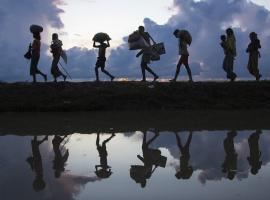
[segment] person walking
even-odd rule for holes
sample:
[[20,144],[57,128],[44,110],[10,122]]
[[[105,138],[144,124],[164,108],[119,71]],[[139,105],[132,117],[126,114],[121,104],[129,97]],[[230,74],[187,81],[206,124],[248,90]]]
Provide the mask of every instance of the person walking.
[[96,79],[97,83],[98,82],[100,81],[99,76],[99,74],[98,69],[101,68],[101,71],[105,74],[110,77],[111,81],[113,81],[115,77],[112,75],[106,70],[105,71],[106,55],[106,49],[111,46],[109,42],[108,39],[106,44],[105,41],[101,42],[100,45],[97,45],[95,40],[93,46],[94,47],[99,49],[98,56],[95,69]]
[[260,41],[258,38],[256,33],[255,32],[251,32],[249,36],[251,41],[247,48],[246,52],[249,53],[249,59],[247,67],[251,75],[253,75],[256,79],[256,81],[260,81],[260,80],[262,76],[259,71],[258,67],[258,63],[259,59],[261,56],[259,50],[261,47]]
[[184,65],[187,71],[189,77],[189,81],[192,82],[193,82],[192,74],[191,70],[189,66],[189,58],[188,45],[188,41],[187,41],[182,37],[179,35],[181,34],[180,30],[176,29],[178,30],[173,31],[175,32],[173,33],[176,38],[179,38],[179,55],[181,55],[179,62],[178,61],[176,72],[174,78],[170,81],[172,82],[176,82],[177,79],[180,72],[180,69],[182,65]]
[[236,39],[233,30],[230,28],[229,27],[226,31],[227,36],[226,43],[226,52],[227,52],[225,57],[224,66],[225,70],[227,73],[227,78],[231,80],[233,83],[237,77],[237,76],[234,72],[234,62],[236,55],[237,57],[236,48]]
[[142,77],[142,82],[145,82],[146,80],[146,76],[145,71],[147,71],[154,76],[154,80],[152,81],[156,81],[159,77],[148,65],[151,61],[152,54],[150,49],[151,45],[151,40],[155,45],[155,42],[148,32],[146,32],[144,27],[142,26],[141,25],[138,29],[138,31],[142,38],[146,41],[149,46],[149,47],[142,49],[136,56],[136,57],[140,57],[142,54],[141,64],[141,68],[143,79]]
[[60,70],[58,66],[62,52],[62,41],[58,39],[58,35],[57,33],[53,33],[52,36],[52,42],[50,48],[51,48],[51,52],[53,56],[53,59],[51,67],[51,73],[54,79],[54,82],[57,82],[57,78],[61,76],[63,77],[64,81],[66,81],[67,76],[63,74]]
[[39,74],[43,77],[45,82],[47,81],[47,75],[43,73],[38,69],[38,65],[40,57],[41,39],[40,32],[33,32],[33,37],[34,39],[32,43],[31,50],[31,59],[30,70],[30,74],[33,78],[33,83],[36,83],[36,75]]

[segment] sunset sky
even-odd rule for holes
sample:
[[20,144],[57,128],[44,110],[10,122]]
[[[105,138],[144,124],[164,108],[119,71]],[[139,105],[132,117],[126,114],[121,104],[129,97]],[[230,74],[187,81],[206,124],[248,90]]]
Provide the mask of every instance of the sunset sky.
[[[32,38],[29,28],[30,24],[41,24],[44,28],[42,35],[42,53],[39,65],[42,71],[50,75],[51,56],[49,52],[49,47],[51,40],[51,33],[58,32],[67,52],[69,63],[66,67],[75,79],[90,80],[94,77],[94,69],[97,53],[92,47],[92,38],[96,32],[107,32],[112,38],[107,65],[109,70],[118,77],[123,78],[137,79],[141,77],[140,66],[140,60],[135,57],[137,51],[129,51],[125,38],[141,25],[145,26],[147,31],[154,37],[156,41],[165,43],[167,54],[162,56],[160,61],[151,64],[160,76],[166,78],[171,78],[175,71],[175,66],[178,59],[177,41],[172,34],[175,29],[188,29],[193,37],[193,42],[189,49],[190,53],[190,65],[196,80],[225,80],[226,76],[222,68],[223,52],[219,45],[220,41],[219,37],[227,27],[232,27],[235,31],[237,42],[237,50],[238,54],[235,64],[235,70],[241,79],[251,78],[246,68],[248,57],[245,51],[249,42],[249,32],[256,31],[262,43],[261,57],[259,66],[264,78],[270,78],[270,5],[268,0],[205,0],[201,1],[195,0],[20,0],[0,0],[0,81],[30,81],[29,64],[23,57]],[[185,79],[186,73],[184,69],[179,79]]]

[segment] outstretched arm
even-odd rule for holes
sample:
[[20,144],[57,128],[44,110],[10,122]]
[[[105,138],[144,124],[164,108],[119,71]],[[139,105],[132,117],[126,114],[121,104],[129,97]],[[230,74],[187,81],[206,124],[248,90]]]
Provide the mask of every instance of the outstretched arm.
[[136,57],[140,57],[143,53],[143,50],[141,50],[136,56]]
[[107,41],[107,47],[110,47],[110,44],[108,40]]

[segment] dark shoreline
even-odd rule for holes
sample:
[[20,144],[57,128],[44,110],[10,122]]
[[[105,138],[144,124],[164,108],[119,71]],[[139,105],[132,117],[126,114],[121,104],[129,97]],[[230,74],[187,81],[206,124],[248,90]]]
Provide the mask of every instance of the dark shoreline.
[[188,83],[184,82],[170,83],[151,83],[129,82],[118,82],[110,83],[106,82],[96,83],[91,82],[73,83],[41,83],[34,85],[27,83],[0,83],[0,112],[66,112],[89,111],[135,111],[170,110],[172,111],[179,110],[245,110],[270,109],[270,81],[263,81],[261,82],[202,82]]
[[14,113],[12,112],[0,114],[0,119],[1,123],[0,130],[0,135],[18,135],[22,136],[29,135],[52,135],[57,134],[64,135],[76,133],[84,134],[101,133],[130,133],[136,131],[155,131],[165,133],[172,132],[195,131],[211,131],[215,132],[222,131],[241,131],[270,130],[270,113],[263,110],[233,111],[189,111],[125,111],[85,112],[42,112],[38,113],[36,112]]

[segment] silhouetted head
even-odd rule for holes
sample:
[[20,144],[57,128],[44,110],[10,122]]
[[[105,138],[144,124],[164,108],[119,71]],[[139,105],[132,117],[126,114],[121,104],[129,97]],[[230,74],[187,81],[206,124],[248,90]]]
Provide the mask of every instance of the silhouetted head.
[[43,178],[36,178],[33,183],[33,189],[37,192],[45,189],[46,185],[45,180],[44,182]]
[[96,171],[95,172],[95,173],[98,177],[103,179],[108,178],[112,175],[112,173],[110,169],[109,170],[107,169],[100,169]]
[[232,28],[228,28],[226,31],[226,33],[229,37],[230,36],[234,35],[233,29]]
[[59,170],[55,170],[55,174],[54,172],[55,178],[57,178],[57,179],[61,177],[61,171]]
[[188,168],[181,170],[175,174],[175,177],[178,179],[183,179],[187,180],[188,179],[192,176],[193,172],[193,168],[192,167],[188,167]]
[[236,136],[237,134],[237,132],[236,131],[232,131],[228,133],[227,134],[228,137],[232,137],[232,138]]
[[58,38],[58,34],[57,33],[53,33],[52,36],[52,40],[57,40]]
[[249,36],[251,41],[253,41],[257,39],[257,34],[255,32],[251,32]]
[[233,180],[235,178],[236,172],[234,171],[229,171],[227,177],[229,180]]
[[174,34],[175,37],[178,37],[178,34],[180,30],[178,29],[176,29],[173,34]]
[[139,26],[138,31],[142,33],[142,32],[146,31],[145,30],[144,26]]
[[220,39],[223,41],[226,41],[226,36],[225,35],[221,35]]
[[41,40],[41,37],[39,32],[35,32],[37,33],[33,33],[33,37],[34,39]]

